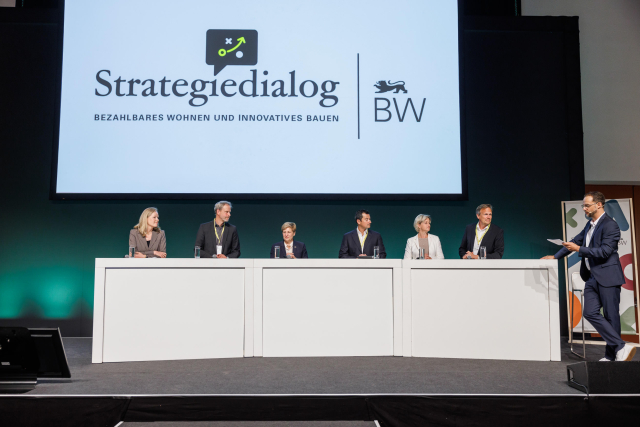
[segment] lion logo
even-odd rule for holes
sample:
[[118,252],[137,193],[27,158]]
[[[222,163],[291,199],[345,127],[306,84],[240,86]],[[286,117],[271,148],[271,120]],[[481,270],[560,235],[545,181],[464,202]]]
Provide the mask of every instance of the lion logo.
[[404,86],[406,82],[400,81],[394,83],[388,82],[388,83],[382,80],[373,85],[379,90],[375,93],[383,93],[391,91],[395,89],[395,93],[399,93],[400,89],[404,93],[408,93]]

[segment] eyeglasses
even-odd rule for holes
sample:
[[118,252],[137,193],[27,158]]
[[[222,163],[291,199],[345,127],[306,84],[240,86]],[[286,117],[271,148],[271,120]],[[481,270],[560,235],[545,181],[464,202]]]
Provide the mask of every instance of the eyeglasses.
[[580,206],[584,209],[585,208],[589,208],[594,205],[597,205],[597,203],[593,203],[592,204],[588,204],[588,205],[583,204]]

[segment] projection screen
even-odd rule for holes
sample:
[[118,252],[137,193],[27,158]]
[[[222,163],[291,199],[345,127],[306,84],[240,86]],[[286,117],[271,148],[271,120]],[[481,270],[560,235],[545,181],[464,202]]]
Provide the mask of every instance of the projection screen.
[[52,182],[52,198],[203,198],[221,196],[240,198],[375,199],[466,199],[466,179],[460,108],[459,10],[457,0],[407,0],[390,3],[380,0],[244,0],[240,2],[201,0],[111,0],[105,1],[65,0],[59,118]]

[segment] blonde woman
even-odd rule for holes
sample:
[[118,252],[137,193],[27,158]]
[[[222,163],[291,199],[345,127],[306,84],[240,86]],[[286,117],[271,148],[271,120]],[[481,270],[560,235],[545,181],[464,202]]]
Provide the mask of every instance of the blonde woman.
[[408,239],[406,245],[404,259],[417,259],[419,254],[419,249],[421,248],[425,249],[425,259],[444,259],[440,241],[437,236],[430,234],[431,224],[431,219],[430,215],[420,214],[414,219],[414,228],[419,233],[415,236]]
[[152,258],[157,257],[162,258],[166,258],[166,241],[165,232],[160,229],[159,225],[159,217],[158,210],[152,206],[143,211],[140,217],[139,222],[130,232],[129,241],[129,247],[135,247],[135,258]]

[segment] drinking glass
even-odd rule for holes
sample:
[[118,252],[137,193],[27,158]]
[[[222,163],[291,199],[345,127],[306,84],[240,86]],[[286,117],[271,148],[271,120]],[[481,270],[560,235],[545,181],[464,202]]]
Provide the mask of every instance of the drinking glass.
[[374,259],[378,259],[380,255],[379,254],[379,246],[374,246],[373,253],[373,257]]
[[281,247],[277,246],[275,248],[275,253],[274,258],[280,258],[280,248]]
[[482,246],[480,246],[478,251],[478,255],[480,259],[486,259],[486,247]]
[[130,258],[134,258],[135,256],[135,247],[133,246],[129,246],[129,253],[128,257]]
[[198,259],[200,258],[201,248],[199,246],[195,246],[195,248],[194,255],[196,259]]
[[421,260],[425,259],[425,249],[423,248],[419,248],[419,250],[418,259],[422,259]]

